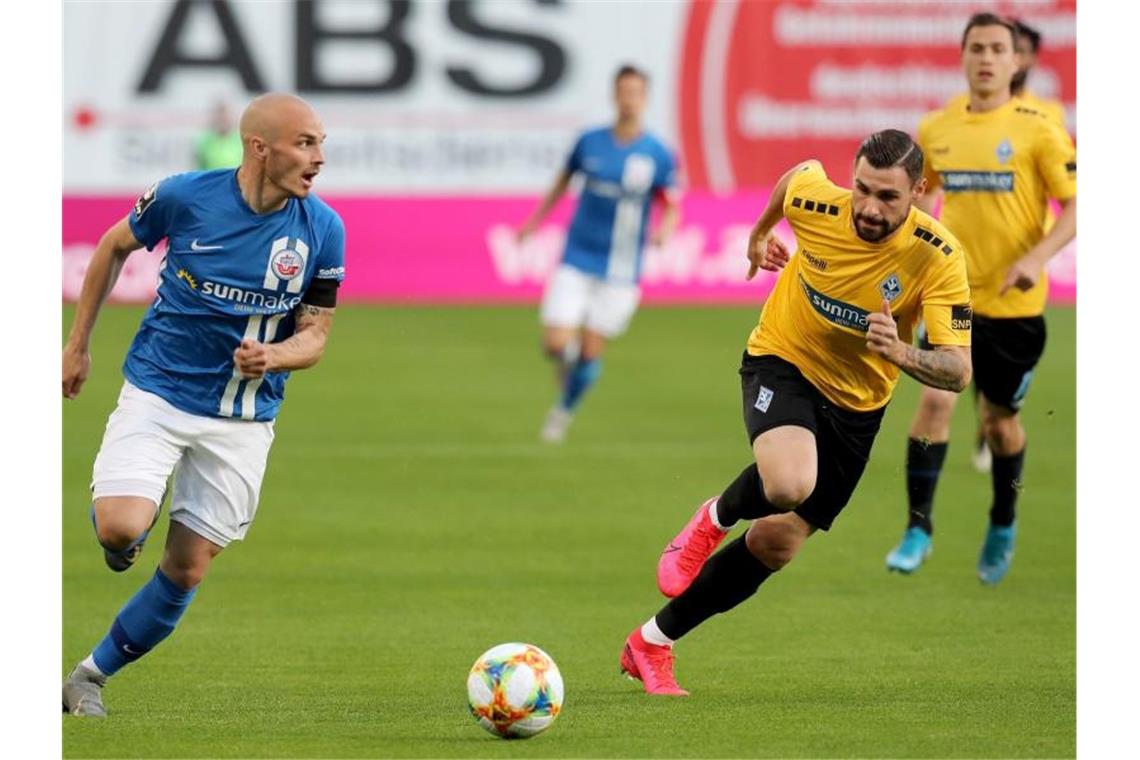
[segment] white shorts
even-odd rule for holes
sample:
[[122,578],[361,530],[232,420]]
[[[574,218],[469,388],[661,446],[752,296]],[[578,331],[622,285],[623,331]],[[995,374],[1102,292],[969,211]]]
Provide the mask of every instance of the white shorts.
[[243,539],[255,514],[268,454],[274,435],[274,423],[199,416],[183,412],[156,395],[125,381],[115,410],[111,413],[94,467],[92,486],[93,497],[140,496],[160,504],[170,475],[175,475],[169,517],[219,546]]
[[640,287],[636,284],[611,282],[599,277],[588,274],[576,268],[562,264],[550,279],[544,293],[540,314],[541,323],[548,327],[577,328],[582,327],[608,338],[614,338],[625,332],[637,308],[640,297]]

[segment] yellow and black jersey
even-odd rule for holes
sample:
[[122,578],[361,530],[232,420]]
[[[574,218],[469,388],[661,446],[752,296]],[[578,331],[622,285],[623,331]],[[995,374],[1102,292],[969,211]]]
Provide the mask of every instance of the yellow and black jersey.
[[[1019,94],[1013,97],[1023,106],[1040,112],[1059,125],[1067,128],[1066,113],[1063,103],[1058,100],[1041,98],[1026,88]],[[949,99],[943,107],[944,110],[954,110],[965,111],[969,103],[969,93],[961,93]]]
[[873,354],[866,346],[867,317],[888,300],[902,340],[910,343],[918,319],[924,319],[932,345],[970,346],[971,309],[963,247],[937,220],[913,207],[902,225],[884,241],[872,244],[861,239],[853,227],[851,191],[832,184],[819,163],[811,160],[794,173],[787,190],[783,211],[797,238],[798,248],[781,274],[760,315],[759,323],[748,338],[747,352],[753,356],[774,355],[793,363],[828,399],[843,409],[868,412],[887,404],[899,377],[899,367]]
[[1010,290],[1003,296],[999,294],[1010,266],[1042,238],[1048,228],[1048,199],[1065,200],[1076,196],[1076,150],[1068,133],[1051,119],[1015,99],[986,113],[971,113],[965,105],[929,113],[919,125],[918,139],[926,158],[925,172],[932,191],[940,186],[944,193],[940,220],[965,244],[974,309],[981,316],[1000,318],[1036,316],[1043,312],[1048,289],[1045,273],[1030,291]]

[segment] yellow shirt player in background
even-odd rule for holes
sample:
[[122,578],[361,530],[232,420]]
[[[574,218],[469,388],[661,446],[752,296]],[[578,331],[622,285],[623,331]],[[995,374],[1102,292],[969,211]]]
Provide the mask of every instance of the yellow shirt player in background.
[[[912,204],[924,191],[922,151],[904,131],[884,130],[865,139],[855,158],[853,191],[834,185],[815,160],[799,165],[780,178],[749,240],[750,279],[758,269],[783,270],[748,341],[741,368],[744,419],[754,458],[721,494],[705,502],[662,553],[657,570],[658,587],[672,601],[629,636],[620,659],[623,671],[641,680],[649,694],[684,695],[673,674],[672,643],[713,615],[731,609],[752,595],[766,578],[788,564],[815,529],[827,530],[848,502],[864,470],[885,409],[902,371],[931,386],[958,392],[970,381],[970,297],[962,246],[945,227]],[[772,230],[786,216],[796,236],[799,252],[792,258]],[[929,325],[932,349],[916,348],[909,339],[920,317]],[[713,555],[730,528],[741,519],[754,520],[746,534]]]
[[[1066,114],[1064,106],[1059,100],[1040,98],[1027,87],[1028,79],[1037,62],[1042,40],[1041,33],[1021,20],[1012,20],[1016,33],[1015,44],[1019,67],[1011,82],[1011,94],[1024,106],[1041,112],[1061,126],[1066,126]],[[986,440],[983,424],[979,416],[975,442],[975,449],[972,460],[975,468],[980,472],[989,473],[992,465],[992,456]],[[952,98],[944,105],[944,110],[962,112],[968,110],[971,94],[967,91]],[[1051,208],[1046,217],[1045,231],[1049,231],[1055,219]],[[977,386],[974,385],[975,405],[977,407]]]
[[[1018,67],[1012,22],[989,13],[971,17],[962,41],[962,62],[970,88],[970,101],[965,109],[944,109],[926,116],[919,127],[919,141],[926,156],[925,172],[932,193],[943,192],[941,220],[965,245],[974,310],[972,356],[984,431],[993,456],[990,522],[977,567],[980,580],[988,585],[1001,581],[1011,564],[1016,533],[1015,505],[1022,478],[1026,437],[1018,413],[1045,343],[1046,263],[1076,235],[1076,153],[1070,136],[1053,120],[1012,97],[1010,85]],[[901,543],[887,555],[887,568],[907,573],[915,571],[931,551],[933,494],[946,452],[956,394],[925,388],[910,431],[907,462],[908,526]],[[1053,227],[1046,227],[1049,198],[1058,200],[1064,209]]]
[[[1066,127],[1066,113],[1063,103],[1058,100],[1039,97],[1027,87],[1028,78],[1037,62],[1043,35],[1039,31],[1020,20],[1011,20],[1015,30],[1015,48],[1018,59],[1018,69],[1011,81],[1011,95],[1021,101],[1021,105],[1039,111],[1062,127]],[[956,95],[947,101],[943,108],[948,111],[963,110],[968,108],[971,96],[968,91]]]

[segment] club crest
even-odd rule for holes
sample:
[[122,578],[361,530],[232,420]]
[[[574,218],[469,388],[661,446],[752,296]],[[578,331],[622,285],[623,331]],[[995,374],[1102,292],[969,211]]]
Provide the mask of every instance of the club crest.
[[1004,139],[999,145],[996,150],[996,154],[1001,164],[1007,163],[1013,155],[1013,149],[1009,139]]
[[880,286],[880,292],[883,298],[889,302],[891,302],[901,294],[902,290],[901,283],[897,274],[892,274],[882,282]]
[[274,254],[271,261],[271,268],[274,275],[281,280],[291,280],[303,273],[304,260],[297,251],[290,249],[284,249]]

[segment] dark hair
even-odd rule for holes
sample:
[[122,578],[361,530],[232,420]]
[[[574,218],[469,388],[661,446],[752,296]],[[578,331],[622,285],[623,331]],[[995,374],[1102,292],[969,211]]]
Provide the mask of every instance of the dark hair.
[[1017,37],[1023,37],[1029,40],[1031,48],[1035,54],[1038,53],[1041,45],[1042,36],[1039,31],[1020,20],[1014,20],[1014,24],[1016,31]]
[[618,70],[614,78],[614,83],[615,87],[622,78],[628,76],[638,76],[648,86],[649,78],[647,73],[641,69],[631,64],[623,64]]
[[923,167],[924,157],[921,149],[906,132],[894,129],[887,129],[872,134],[863,141],[855,157],[856,163],[860,157],[866,157],[869,164],[874,168],[883,169],[901,166],[906,172],[911,182],[915,184],[923,175]]
[[1001,26],[1006,28],[1010,32],[1011,40],[1011,45],[1015,45],[1017,32],[1014,23],[1006,18],[990,12],[977,13],[970,17],[963,32],[961,43],[961,50],[965,49],[966,41],[969,33],[972,28],[990,26]]

